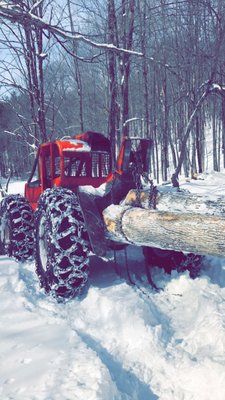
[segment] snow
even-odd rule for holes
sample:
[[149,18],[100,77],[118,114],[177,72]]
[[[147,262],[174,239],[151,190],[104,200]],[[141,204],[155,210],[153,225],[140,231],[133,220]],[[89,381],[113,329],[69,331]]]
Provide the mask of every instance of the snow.
[[[140,249],[129,246],[128,251],[129,266],[131,274],[139,283],[141,290],[128,284],[126,279],[124,250],[117,253],[117,267],[120,275],[116,275],[112,260],[108,261],[92,256],[89,287],[82,297],[61,305],[40,290],[33,263],[18,263],[0,255],[0,299],[1,309],[0,332],[0,400],[150,400],[154,399],[169,400],[225,400],[225,259],[209,257],[205,259],[200,276],[192,281],[187,272],[181,273],[174,271],[168,276],[159,268],[154,268],[153,279],[162,290],[156,292],[147,285],[142,254]],[[180,186],[194,193],[225,195],[225,171],[218,173],[210,173],[201,176],[202,180],[187,182],[183,180]],[[14,183],[10,187],[11,192],[24,192],[20,181]]]
[[71,140],[65,139],[61,139],[61,141],[69,142],[67,143],[74,146],[74,147],[63,148],[63,151],[67,151],[72,152],[72,151],[79,152],[90,152],[91,150],[91,148],[89,144],[83,141],[75,139],[69,139]]
[[[24,194],[24,188],[26,181],[13,180],[9,182],[8,193],[11,194],[18,193],[20,194]],[[3,189],[4,187],[4,182],[5,184],[4,179],[2,183]]]

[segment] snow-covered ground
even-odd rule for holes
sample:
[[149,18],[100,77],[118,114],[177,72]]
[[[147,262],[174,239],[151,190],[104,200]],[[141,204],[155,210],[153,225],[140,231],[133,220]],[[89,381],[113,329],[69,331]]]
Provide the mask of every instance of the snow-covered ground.
[[[159,269],[154,269],[154,280],[163,290],[156,292],[147,286],[141,251],[130,246],[128,250],[129,268],[136,276],[143,291],[129,285],[125,279],[124,252],[120,251],[117,255],[118,268],[122,277],[115,274],[113,261],[106,262],[93,256],[91,262],[90,287],[83,297],[64,304],[58,304],[40,290],[33,263],[19,264],[4,256],[0,256],[0,302],[1,306],[0,327],[0,400],[150,400],[154,399],[169,400],[225,400],[225,258],[206,258],[199,278],[193,280],[185,273],[166,275]],[[225,195],[225,172],[204,175],[202,180],[183,182],[182,187],[186,189],[204,194],[211,192]],[[14,183],[9,191],[20,191],[21,183]]]

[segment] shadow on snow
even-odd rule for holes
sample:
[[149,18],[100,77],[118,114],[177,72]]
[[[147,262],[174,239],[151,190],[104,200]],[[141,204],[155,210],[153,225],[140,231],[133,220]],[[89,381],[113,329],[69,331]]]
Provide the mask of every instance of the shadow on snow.
[[113,381],[114,381],[120,393],[125,395],[129,395],[131,399],[153,400],[158,399],[158,396],[154,394],[148,385],[140,380],[134,373],[123,368],[122,364],[118,361],[99,343],[92,337],[86,333],[76,330],[76,332],[85,343],[90,348],[95,352],[103,363],[107,368]]

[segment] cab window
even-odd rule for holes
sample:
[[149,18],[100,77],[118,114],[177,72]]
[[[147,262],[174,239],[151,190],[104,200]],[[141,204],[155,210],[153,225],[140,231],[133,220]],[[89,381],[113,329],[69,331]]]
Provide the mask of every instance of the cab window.
[[33,168],[31,174],[30,178],[28,180],[28,185],[31,187],[39,187],[40,185],[40,174],[39,157],[39,153],[38,153],[35,160]]

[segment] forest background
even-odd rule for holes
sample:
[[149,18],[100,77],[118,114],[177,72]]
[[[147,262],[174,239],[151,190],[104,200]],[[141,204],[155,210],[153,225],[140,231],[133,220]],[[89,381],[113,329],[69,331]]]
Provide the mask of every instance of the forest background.
[[208,141],[211,137],[213,169],[218,171],[225,166],[225,0],[61,0],[5,0],[0,3],[0,176],[5,177],[11,172],[14,176],[25,177],[29,174],[38,145],[42,142],[90,130],[102,132],[111,139],[113,156],[115,157],[123,135],[138,136],[153,138],[154,146],[151,161],[151,174],[157,181],[169,179],[173,170],[178,174],[182,171],[187,176],[193,176],[208,169]]

